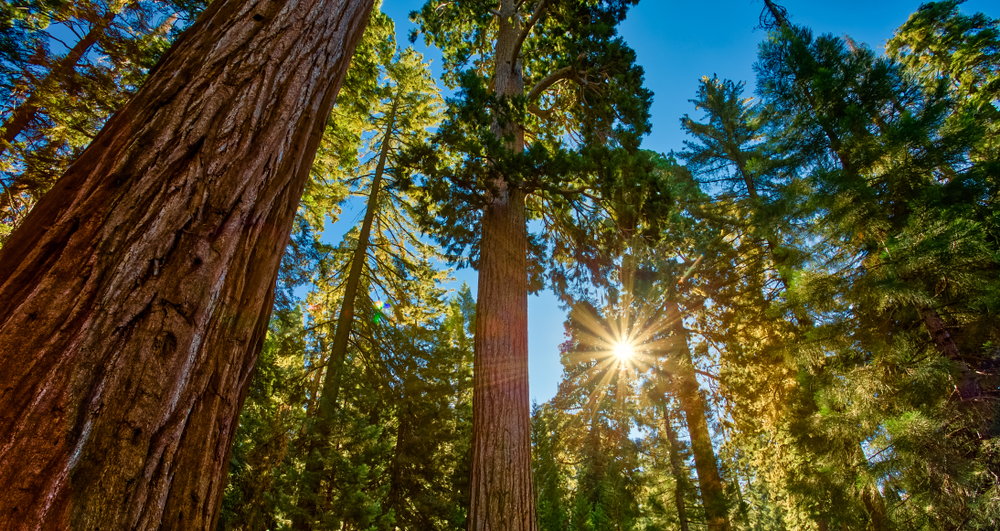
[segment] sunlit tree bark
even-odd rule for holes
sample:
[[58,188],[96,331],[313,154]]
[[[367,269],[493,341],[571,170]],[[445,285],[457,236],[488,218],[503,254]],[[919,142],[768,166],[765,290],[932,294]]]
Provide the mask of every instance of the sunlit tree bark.
[[277,270],[319,138],[372,5],[371,0],[308,0],[270,1],[216,0],[163,58],[139,93],[110,120],[97,138],[12,235],[0,252],[0,483],[0,529],[213,529],[237,415],[266,330]]

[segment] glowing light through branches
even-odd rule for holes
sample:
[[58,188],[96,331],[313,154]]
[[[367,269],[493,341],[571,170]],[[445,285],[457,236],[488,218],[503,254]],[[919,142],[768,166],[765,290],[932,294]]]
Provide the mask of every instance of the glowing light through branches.
[[652,301],[642,303],[633,299],[630,289],[626,289],[615,305],[610,305],[599,312],[590,306],[578,305],[570,315],[575,324],[574,336],[577,350],[567,353],[568,359],[589,365],[582,381],[577,381],[577,385],[591,388],[588,400],[588,408],[593,412],[612,388],[620,405],[632,393],[640,375],[656,364],[658,359],[667,355],[671,343],[667,331],[669,324],[667,319],[659,310],[663,305]]
[[614,354],[619,360],[632,358],[631,357],[635,354],[635,350],[632,344],[626,341],[627,342],[619,342],[614,345]]

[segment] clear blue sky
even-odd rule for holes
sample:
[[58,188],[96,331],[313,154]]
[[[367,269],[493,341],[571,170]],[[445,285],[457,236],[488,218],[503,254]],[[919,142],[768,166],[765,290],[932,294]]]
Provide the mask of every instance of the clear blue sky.
[[[638,62],[645,68],[646,84],[655,94],[652,110],[652,134],[644,141],[643,148],[661,152],[682,149],[684,137],[678,121],[685,113],[696,114],[688,99],[694,97],[699,79],[707,75],[747,82],[748,94],[753,92],[753,66],[758,44],[766,34],[761,30],[754,30],[764,2],[758,0],[722,0],[695,2],[659,0],[642,0],[630,13],[619,31],[638,54]],[[815,33],[846,34],[880,52],[884,43],[919,5],[919,1],[886,0],[846,1],[785,0],[779,3],[787,8],[793,22],[811,27]],[[561,372],[557,346],[564,340],[563,323],[567,314],[558,307],[556,297],[549,291],[529,298],[529,363],[531,396],[541,403],[554,396]],[[419,9],[425,0],[384,0],[383,10],[395,20],[399,44],[405,45],[413,24],[408,21],[408,12]],[[966,12],[984,12],[994,18],[1000,17],[1000,3],[995,0],[970,0],[961,7]],[[476,273],[463,269],[456,274],[460,282],[467,281],[476,293]],[[417,48],[429,59],[440,58],[440,53],[424,48],[418,40]],[[346,209],[342,220],[353,223],[352,214]],[[439,59],[431,67],[440,65]]]

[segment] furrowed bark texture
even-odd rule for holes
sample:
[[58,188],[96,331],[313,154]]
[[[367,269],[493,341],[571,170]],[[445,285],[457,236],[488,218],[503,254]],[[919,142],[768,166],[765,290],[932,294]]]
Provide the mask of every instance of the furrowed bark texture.
[[672,327],[676,340],[674,352],[677,357],[678,376],[679,382],[677,395],[686,419],[705,512],[708,529],[712,531],[728,531],[730,527],[726,500],[708,425],[704,400],[700,394],[691,352],[688,346],[688,336],[681,317],[680,307],[675,303],[670,307]]
[[[495,183],[496,191],[483,213],[474,357],[473,434],[473,460],[471,470],[471,494],[468,527],[469,531],[535,531],[536,527],[530,451],[530,411],[527,361],[527,237],[524,193],[501,179]],[[515,2],[504,0],[499,7],[500,15],[495,57],[494,86],[496,94],[510,96],[523,94],[523,75],[519,59],[512,64],[521,28]],[[515,124],[513,149],[516,153],[523,151],[523,131]],[[500,137],[504,132],[499,124],[495,124],[495,133]]]
[[238,412],[266,330],[278,266],[323,127],[372,5],[372,0],[216,0],[170,50],[134,99],[112,118],[91,145],[15,231],[0,252],[0,483],[0,529],[214,529]]

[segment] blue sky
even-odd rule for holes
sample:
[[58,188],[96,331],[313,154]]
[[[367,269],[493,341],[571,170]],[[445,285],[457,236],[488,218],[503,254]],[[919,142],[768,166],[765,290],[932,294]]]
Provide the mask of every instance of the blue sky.
[[[754,87],[752,66],[756,58],[757,46],[766,33],[755,29],[763,4],[761,0],[728,0],[693,2],[657,0],[643,0],[633,9],[619,32],[637,53],[638,61],[646,70],[646,86],[655,93],[652,109],[652,132],[643,143],[644,148],[660,152],[682,149],[684,137],[678,121],[685,114],[697,115],[688,100],[694,97],[700,77],[713,76],[747,82],[747,92],[751,95]],[[882,0],[844,1],[785,0],[779,3],[787,8],[793,22],[811,27],[815,33],[846,34],[880,52],[885,42],[919,5],[920,1]],[[554,396],[561,372],[557,345],[565,340],[563,323],[566,315],[551,292],[529,297],[529,352],[530,394],[540,403]],[[398,41],[405,46],[412,25],[408,19],[408,12],[419,9],[424,0],[384,0],[383,9],[396,23]],[[964,12],[983,12],[994,18],[1000,17],[1000,4],[994,0],[970,0],[961,7]],[[455,272],[459,284],[466,280],[476,294],[476,273],[467,269]],[[345,209],[341,223],[355,223],[359,213]],[[435,50],[426,50],[418,40],[417,49],[433,60],[441,57]],[[441,65],[436,59],[431,67]]]

